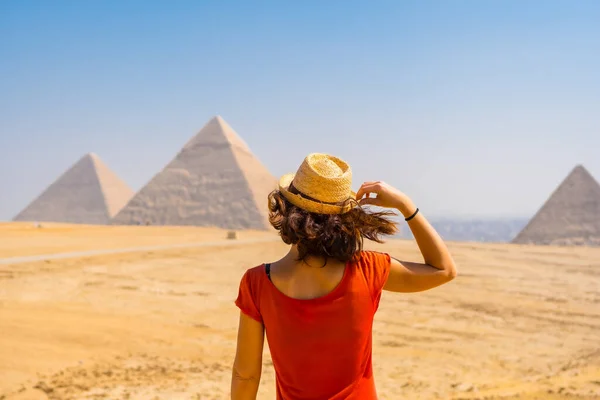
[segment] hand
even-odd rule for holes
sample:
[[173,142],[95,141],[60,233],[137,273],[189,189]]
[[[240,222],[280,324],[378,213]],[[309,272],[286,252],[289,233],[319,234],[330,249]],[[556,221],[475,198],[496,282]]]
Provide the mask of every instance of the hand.
[[[373,205],[386,208],[397,208],[403,215],[408,216],[413,214],[416,208],[410,199],[404,193],[384,182],[378,181],[374,182],[365,182],[358,191],[356,197],[360,205]],[[369,197],[371,193],[375,193],[376,197]]]

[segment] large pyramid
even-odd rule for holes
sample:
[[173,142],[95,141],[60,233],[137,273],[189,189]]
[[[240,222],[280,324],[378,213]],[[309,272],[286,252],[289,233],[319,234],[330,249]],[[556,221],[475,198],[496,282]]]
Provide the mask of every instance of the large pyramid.
[[122,208],[133,195],[133,191],[103,163],[97,155],[91,153],[85,155],[54,182],[37,198],[14,218],[14,221],[39,221],[90,224],[108,224],[113,216]]
[[230,229],[266,229],[268,225],[267,195],[276,188],[276,180],[256,157],[252,153],[247,145],[221,117],[217,116],[210,120],[183,148],[167,166],[147,183],[113,219],[113,224],[129,224],[213,226]]
[[577,245],[600,246],[600,185],[584,167],[580,165],[575,167],[567,177],[558,187],[542,207],[513,241],[513,243],[526,244],[555,245]]

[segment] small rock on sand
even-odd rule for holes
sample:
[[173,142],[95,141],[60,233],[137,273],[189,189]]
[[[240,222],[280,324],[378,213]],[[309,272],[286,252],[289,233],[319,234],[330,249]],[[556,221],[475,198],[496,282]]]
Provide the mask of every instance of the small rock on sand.
[[469,383],[460,383],[456,385],[455,388],[458,391],[465,392],[469,392],[474,390],[474,388],[473,384]]

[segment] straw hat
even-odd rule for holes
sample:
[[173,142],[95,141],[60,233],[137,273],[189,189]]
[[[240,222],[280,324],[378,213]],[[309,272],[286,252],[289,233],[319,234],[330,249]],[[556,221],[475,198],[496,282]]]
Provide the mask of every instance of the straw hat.
[[351,210],[355,204],[356,193],[351,190],[352,178],[352,172],[350,166],[342,160],[329,154],[313,153],[307,156],[295,174],[284,175],[279,182],[279,190],[289,202],[307,211],[322,214],[342,214]]

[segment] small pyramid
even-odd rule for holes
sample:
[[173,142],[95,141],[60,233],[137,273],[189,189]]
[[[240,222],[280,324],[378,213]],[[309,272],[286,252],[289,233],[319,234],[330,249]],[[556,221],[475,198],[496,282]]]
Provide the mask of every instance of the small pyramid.
[[555,245],[573,245],[600,246],[600,185],[583,166],[577,165],[559,186],[521,232],[514,238],[513,243],[524,244]]
[[17,221],[35,221],[89,224],[108,224],[113,216],[121,209],[133,195],[133,191],[92,152],[84,156],[53,183],[37,198],[12,220]]
[[150,180],[113,219],[112,224],[159,225],[182,225],[211,226],[229,229],[268,229],[267,195],[276,188],[276,180],[253,154],[247,145],[221,117],[217,116],[210,120],[181,150],[167,166]]

